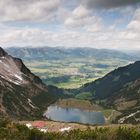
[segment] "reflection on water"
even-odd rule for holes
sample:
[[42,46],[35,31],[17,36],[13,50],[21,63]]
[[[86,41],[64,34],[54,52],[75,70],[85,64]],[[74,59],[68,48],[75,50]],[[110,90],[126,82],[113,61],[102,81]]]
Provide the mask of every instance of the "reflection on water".
[[50,119],[56,121],[71,122],[75,122],[91,124],[104,124],[105,122],[105,120],[103,114],[100,112],[87,111],[74,108],[64,108],[57,106],[50,106],[44,114],[44,116],[45,116]]

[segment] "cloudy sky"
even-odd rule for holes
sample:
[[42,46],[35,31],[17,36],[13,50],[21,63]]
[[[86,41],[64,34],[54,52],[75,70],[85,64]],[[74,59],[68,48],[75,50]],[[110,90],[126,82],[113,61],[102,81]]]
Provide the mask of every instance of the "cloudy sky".
[[35,47],[40,46],[48,46],[81,47],[105,48],[109,49],[130,50],[135,50],[140,49],[140,0],[0,0],[0,45],[4,47],[15,46],[20,46],[18,47],[27,46],[31,46]]

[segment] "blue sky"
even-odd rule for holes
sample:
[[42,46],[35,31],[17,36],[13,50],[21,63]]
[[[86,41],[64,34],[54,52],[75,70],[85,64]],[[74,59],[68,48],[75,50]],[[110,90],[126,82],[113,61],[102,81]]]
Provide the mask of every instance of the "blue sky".
[[18,47],[29,46],[33,47],[46,46],[54,47],[58,46],[69,47],[87,47],[112,49],[125,50],[140,50],[140,4],[139,0],[89,0],[22,0],[0,0],[0,45],[4,47],[16,46]]

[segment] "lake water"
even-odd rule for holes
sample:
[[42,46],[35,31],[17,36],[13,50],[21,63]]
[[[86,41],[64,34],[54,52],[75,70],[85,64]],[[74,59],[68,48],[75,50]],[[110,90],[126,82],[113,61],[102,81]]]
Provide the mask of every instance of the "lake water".
[[50,106],[44,114],[44,116],[45,116],[50,119],[56,121],[71,122],[77,122],[87,124],[104,124],[105,122],[105,120],[103,114],[100,112],[96,112],[84,110],[82,110],[74,108],[64,108],[57,106]]

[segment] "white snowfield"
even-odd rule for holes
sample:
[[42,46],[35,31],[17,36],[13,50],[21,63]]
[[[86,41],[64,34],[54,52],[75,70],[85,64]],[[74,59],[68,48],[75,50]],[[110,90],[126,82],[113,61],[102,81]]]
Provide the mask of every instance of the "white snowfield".
[[28,103],[32,108],[36,108],[33,104],[31,100],[28,98]]
[[33,127],[32,126],[32,124],[28,123],[25,125],[29,128]]
[[[118,120],[118,123],[124,123],[125,120],[136,115],[136,114],[140,112],[139,110],[134,113],[131,113],[131,114],[122,118]],[[134,119],[136,120],[135,116]]]
[[60,130],[61,132],[68,131],[72,128],[71,127],[67,127],[65,128],[61,128]]
[[47,131],[47,129],[46,128],[42,128],[38,130],[41,130],[39,131],[46,133]]

